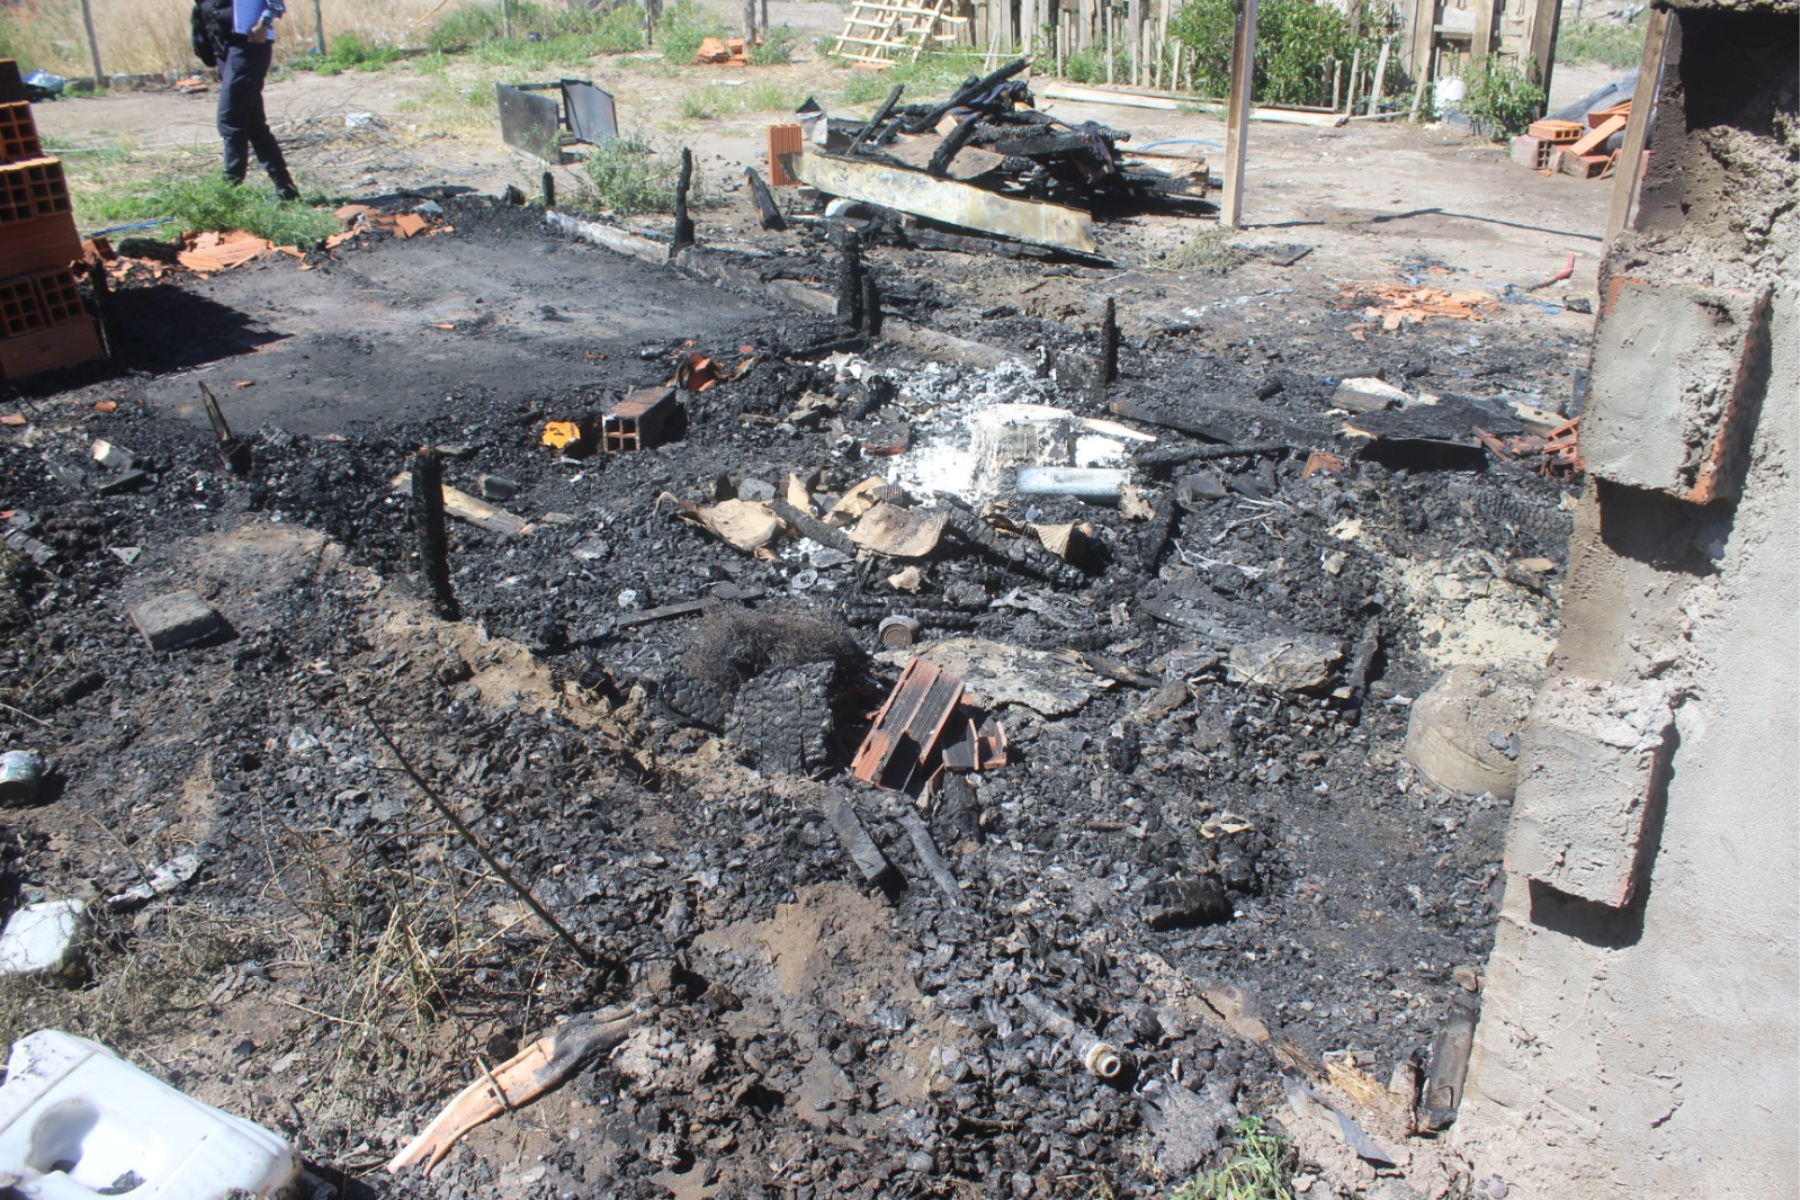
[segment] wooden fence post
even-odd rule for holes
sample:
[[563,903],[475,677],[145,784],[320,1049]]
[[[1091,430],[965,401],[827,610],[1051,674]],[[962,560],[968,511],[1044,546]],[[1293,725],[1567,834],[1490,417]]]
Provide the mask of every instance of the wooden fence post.
[[81,6],[92,63],[96,90],[103,90],[107,89],[107,80],[102,65],[90,0],[82,0]]
[[1238,229],[1241,225],[1245,161],[1254,69],[1257,0],[1238,0],[1232,58],[1227,120],[1226,159],[1219,219],[1222,226]]

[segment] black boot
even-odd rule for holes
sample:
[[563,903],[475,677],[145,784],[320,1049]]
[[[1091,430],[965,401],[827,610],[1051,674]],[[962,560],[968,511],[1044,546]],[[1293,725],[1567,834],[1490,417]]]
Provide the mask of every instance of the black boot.
[[283,166],[269,169],[269,175],[275,186],[278,198],[283,201],[295,201],[300,199],[301,194],[295,182],[287,168]]

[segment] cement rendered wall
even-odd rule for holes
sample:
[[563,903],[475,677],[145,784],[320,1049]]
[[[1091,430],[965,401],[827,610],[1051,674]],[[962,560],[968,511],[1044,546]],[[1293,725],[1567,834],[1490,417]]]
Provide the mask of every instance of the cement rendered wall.
[[[1800,573],[1800,283],[1795,280],[1795,97],[1800,26],[1788,11],[1748,13],[1684,8],[1639,224],[1610,251],[1597,340],[1593,413],[1610,403],[1602,365],[1630,321],[1607,330],[1606,285],[1629,278],[1673,296],[1653,328],[1666,328],[1668,346],[1702,336],[1679,315],[1708,290],[1731,291],[1739,315],[1762,303],[1767,324],[1746,333],[1735,373],[1714,363],[1686,368],[1677,400],[1692,410],[1630,425],[1643,438],[1695,438],[1695,412],[1740,433],[1747,453],[1710,504],[1685,501],[1683,483],[1659,490],[1596,477],[1578,511],[1560,639],[1544,693],[1561,681],[1616,696],[1646,687],[1673,707],[1672,729],[1655,739],[1597,706],[1589,723],[1558,716],[1555,729],[1528,730],[1507,861],[1507,888],[1461,1117],[1451,1136],[1481,1178],[1498,1172],[1514,1200],[1790,1197],[1800,1195]],[[1617,867],[1591,887],[1571,863]],[[1707,447],[1685,446],[1690,468]],[[1614,395],[1615,412],[1642,395]]]

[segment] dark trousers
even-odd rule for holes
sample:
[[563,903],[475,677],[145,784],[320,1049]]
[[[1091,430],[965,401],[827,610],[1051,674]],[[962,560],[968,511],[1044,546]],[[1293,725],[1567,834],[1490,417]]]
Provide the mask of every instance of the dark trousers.
[[262,89],[272,61],[272,42],[247,43],[235,38],[229,42],[214,42],[220,81],[217,126],[224,148],[224,173],[227,178],[242,182],[247,171],[247,152],[253,150],[260,164],[273,177],[287,172],[283,153],[267,122]]

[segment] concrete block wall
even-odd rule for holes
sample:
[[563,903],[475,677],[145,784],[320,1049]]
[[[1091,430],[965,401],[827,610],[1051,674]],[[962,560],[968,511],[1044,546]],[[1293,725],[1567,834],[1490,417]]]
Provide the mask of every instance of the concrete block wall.
[[1800,1196],[1800,545],[1800,256],[1795,256],[1800,20],[1792,3],[1679,6],[1639,219],[1608,251],[1583,446],[1591,481],[1578,509],[1559,645],[1526,735],[1506,864],[1507,886],[1461,1117],[1451,1136],[1482,1177],[1497,1172],[1522,1200]]

